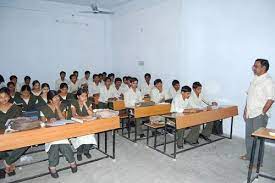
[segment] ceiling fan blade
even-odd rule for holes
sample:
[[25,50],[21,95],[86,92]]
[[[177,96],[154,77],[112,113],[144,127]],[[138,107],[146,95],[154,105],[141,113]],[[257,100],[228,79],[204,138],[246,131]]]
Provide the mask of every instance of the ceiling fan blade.
[[79,13],[96,13],[93,11],[79,11]]
[[103,14],[114,14],[114,12],[101,11],[98,11],[98,13]]

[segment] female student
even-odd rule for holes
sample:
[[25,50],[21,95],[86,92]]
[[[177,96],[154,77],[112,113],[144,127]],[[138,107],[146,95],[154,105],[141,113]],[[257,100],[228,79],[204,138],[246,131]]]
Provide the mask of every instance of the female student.
[[71,93],[68,92],[68,85],[65,83],[61,83],[60,86],[59,90],[59,94],[61,98],[62,101],[69,101],[69,102],[73,100],[74,98],[75,100],[75,96]]
[[[58,178],[59,176],[57,172],[56,167],[59,163],[59,151],[65,157],[67,161],[70,165],[72,173],[76,173],[77,171],[77,167],[72,149],[70,143],[68,139],[63,139],[65,140],[61,140],[45,144],[45,150],[48,154],[49,162],[49,171],[52,177],[54,178]],[[65,119],[64,110],[65,112],[65,107],[61,102],[60,97],[56,91],[50,90],[47,95],[47,98],[48,104],[42,107],[41,108],[40,116],[42,121],[48,123],[52,123],[58,120],[63,120]]]
[[33,81],[32,86],[33,86],[32,89],[32,94],[36,96],[39,96],[41,93],[40,82],[38,80],[34,80],[36,81]]
[[[77,92],[77,100],[72,101],[72,107],[71,105],[72,113],[73,117],[82,117],[91,116],[93,113],[92,109],[92,105],[91,101],[88,101],[88,90],[80,88]],[[91,145],[92,144],[96,144],[96,140],[95,139],[94,134],[90,134],[92,135],[88,135],[71,139],[71,141],[75,149],[77,149],[77,160],[80,161],[82,160],[82,154],[83,154],[89,159],[91,158],[91,154],[89,152]]]
[[48,83],[43,83],[41,86],[41,93],[37,98],[37,109],[40,109],[42,106],[47,105],[47,95],[50,89],[50,87]]
[[[9,92],[8,88],[5,87],[0,89],[0,130],[2,134],[6,128],[5,129],[5,124],[8,119],[11,119],[16,118],[21,116],[22,114],[21,108],[16,105],[9,102],[10,99]],[[5,168],[5,172],[10,176],[15,175],[15,168],[14,163],[25,153],[28,148],[26,147],[27,148],[22,148],[14,150],[10,153],[9,154],[6,152],[0,152],[0,159],[2,159],[4,160]]]
[[5,81],[3,76],[1,74],[0,76],[0,88],[6,87]]
[[31,89],[29,85],[23,85],[21,89],[21,95],[18,95],[14,97],[14,101],[16,105],[18,105],[22,107],[22,111],[36,111],[36,109],[37,97],[35,96],[31,93]]

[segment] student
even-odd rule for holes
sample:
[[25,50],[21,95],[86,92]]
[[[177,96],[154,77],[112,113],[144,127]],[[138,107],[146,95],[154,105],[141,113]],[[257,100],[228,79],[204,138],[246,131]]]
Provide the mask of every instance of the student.
[[15,87],[15,91],[18,92],[20,92],[21,88],[18,82],[17,83],[18,79],[17,81],[17,76],[13,75],[11,76],[10,77],[10,81],[14,83]]
[[38,80],[35,80],[34,82],[33,80],[32,87],[33,85],[32,90],[32,94],[35,96],[39,96],[41,94],[41,90],[40,83]]
[[[92,104],[88,99],[88,90],[82,89],[82,88],[78,90],[76,96],[77,96],[77,100],[74,100],[73,99],[71,108],[73,117],[81,117],[92,116],[93,113]],[[91,157],[91,155],[89,151],[91,147],[92,144],[97,144],[94,134],[90,134],[92,135],[87,135],[71,139],[71,141],[75,149],[77,149],[77,159],[78,161],[82,161],[82,154],[84,154],[89,160]]]
[[103,74],[101,73],[99,74],[98,74],[100,82],[100,85],[103,86],[104,84]]
[[0,77],[0,89],[7,86],[6,85],[6,84],[3,76],[1,74]]
[[79,72],[77,71],[73,71],[73,75],[75,75],[77,80],[78,80]]
[[[75,161],[74,154],[69,141],[68,139],[63,139],[65,140],[61,140],[45,144],[45,150],[48,154],[49,164],[49,171],[51,175],[54,179],[59,177],[56,167],[59,163],[59,151],[65,157],[67,161],[70,165],[72,173],[76,173],[77,171],[77,166]],[[42,107],[41,110],[40,114],[41,118],[42,121],[48,123],[52,123],[58,120],[62,120],[66,119],[64,114],[66,109],[66,106],[61,103],[60,97],[56,91],[52,90],[50,90],[47,95],[47,98],[48,104]]]
[[29,76],[25,76],[24,78],[24,82],[19,86],[22,87],[24,85],[29,85],[30,87],[31,83],[31,77]]
[[167,97],[165,98],[169,99],[173,99],[176,95],[181,93],[180,86],[180,82],[177,80],[173,80],[172,82],[172,86],[169,90],[167,94]]
[[108,78],[112,79],[111,80],[111,87],[115,88],[114,87],[114,83],[115,75],[114,73],[110,73],[109,75],[108,73]]
[[60,78],[59,79],[55,81],[55,89],[56,91],[59,90],[60,84],[62,83],[66,83],[68,85],[69,84],[69,80],[68,80],[64,77],[66,77],[66,72],[62,71],[60,73]]
[[152,90],[154,86],[153,85],[152,86],[150,82],[151,78],[151,75],[148,73],[147,72],[144,76],[145,82],[141,83],[140,88],[141,92],[143,96],[150,96],[151,92],[151,90]]
[[37,108],[39,111],[41,107],[45,105],[47,105],[48,101],[47,100],[47,95],[50,90],[50,87],[48,83],[43,83],[41,86],[41,93],[37,98]]
[[123,83],[121,85],[122,93],[126,93],[129,89],[131,85],[130,82],[130,77],[128,76],[124,76],[123,79]]
[[[5,124],[8,119],[12,119],[23,116],[22,115],[22,113],[21,108],[16,105],[9,102],[10,98],[9,93],[9,89],[5,87],[0,89],[0,130],[3,131],[6,129]],[[27,151],[28,147],[24,148],[22,148],[7,152],[0,152],[0,159],[4,159],[5,171],[9,176],[15,175],[15,167],[14,163]]]
[[114,99],[115,97],[114,89],[115,88],[111,87],[111,79],[107,77],[105,80],[105,85],[101,87],[100,88],[99,100],[100,104],[99,102],[99,107],[102,108],[102,107],[105,108],[109,100]]
[[[136,107],[135,106],[136,104],[142,102],[143,102],[143,97],[141,93],[138,89],[138,79],[136,78],[131,78],[130,84],[131,82],[131,87],[124,95],[124,100],[126,108]],[[142,125],[142,123],[143,119],[141,118],[137,119],[135,124],[137,129],[137,135],[139,135],[141,139],[142,138],[145,136],[143,132]]]
[[37,97],[32,94],[30,86],[26,85],[25,85],[23,86],[22,86],[20,95],[17,95],[14,99],[14,103],[22,107],[22,111],[25,112],[32,111],[36,111]]
[[123,91],[121,86],[122,82],[121,78],[116,78],[114,84],[114,97],[117,98],[123,98]]
[[154,82],[154,87],[151,91],[150,97],[151,95],[151,101],[156,102],[154,103],[158,104],[165,101],[165,94],[166,94],[163,88],[163,85],[161,79],[156,79]]
[[9,102],[12,103],[14,103],[14,98],[20,96],[20,93],[18,92],[16,92],[15,85],[13,82],[8,82],[7,85],[7,87],[9,91],[10,98]]
[[[192,105],[189,98],[190,98],[191,94],[191,88],[188,86],[183,86],[181,90],[181,94],[177,94],[174,98],[171,105],[171,108],[170,112],[175,113],[179,113],[188,112],[192,107]],[[177,130],[177,146],[179,149],[183,148],[183,139],[184,141],[184,143],[188,143],[191,145],[198,144],[197,139],[198,139],[196,135],[199,133],[200,127],[198,126],[194,126],[196,127],[192,127],[191,130],[188,135],[184,140],[184,135],[185,129],[183,129]]]
[[101,87],[100,78],[98,74],[94,74],[93,77],[93,82],[90,83],[88,89],[89,87],[89,94],[92,96],[96,94],[99,94],[100,88]]
[[78,82],[77,77],[75,74],[71,74],[73,75],[70,75],[70,81],[68,87],[69,85],[69,92],[73,94],[75,94],[80,87],[79,80]]
[[64,103],[69,102],[70,104],[72,100],[76,99],[74,94],[67,92],[69,91],[68,86],[66,83],[62,83],[60,86],[59,91],[59,96],[61,97],[61,101]]
[[107,77],[107,73],[105,72],[103,72],[102,74],[102,78],[103,84],[104,82]]
[[[219,105],[215,102],[211,102],[205,98],[203,94],[202,93],[202,86],[200,82],[194,82],[192,87],[193,89],[193,91],[190,98],[190,102],[191,102],[193,107],[198,108],[203,108],[209,106],[215,106]],[[202,131],[200,135],[198,136],[200,137],[207,141],[211,141],[209,138],[212,132],[213,127],[214,123],[215,122],[210,122],[212,123],[207,123],[205,127]]]
[[80,86],[87,85],[88,86],[90,82],[91,84],[92,80],[90,78],[90,71],[85,71],[85,75],[82,79],[81,78],[79,82]]

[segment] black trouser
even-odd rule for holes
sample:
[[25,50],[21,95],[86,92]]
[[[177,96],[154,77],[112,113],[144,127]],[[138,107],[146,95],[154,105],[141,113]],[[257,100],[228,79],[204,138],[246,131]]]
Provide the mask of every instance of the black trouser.
[[80,146],[77,148],[77,155],[88,154],[91,146],[91,144],[84,144]]
[[23,147],[25,148],[21,148],[11,151],[9,152],[11,153],[5,152],[0,152],[0,159],[1,159],[5,160],[8,165],[10,165],[14,163],[27,151],[29,147]]

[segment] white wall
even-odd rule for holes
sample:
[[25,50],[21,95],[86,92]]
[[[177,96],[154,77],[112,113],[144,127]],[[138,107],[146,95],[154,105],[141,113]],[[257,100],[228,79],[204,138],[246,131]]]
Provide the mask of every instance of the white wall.
[[[69,74],[74,70],[79,70],[82,78],[84,70],[89,70],[93,72],[111,71],[112,67],[111,44],[111,24],[109,16],[94,15],[80,16],[77,12],[86,8],[83,6],[70,5],[38,0],[2,0],[0,3],[0,38],[1,72],[7,79],[12,74],[17,74],[20,78],[21,83],[24,76],[29,74],[33,79],[37,79],[43,82],[48,82],[51,84],[59,75],[60,70],[65,70]],[[56,22],[57,19],[62,22]]]
[[[166,84],[171,82],[172,78],[177,78],[184,84],[190,84],[195,81],[201,81],[208,96],[222,104],[231,104],[238,105],[240,114],[235,120],[234,129],[234,135],[244,137],[244,123],[242,119],[242,112],[246,96],[245,92],[252,77],[251,68],[253,63],[256,58],[261,57],[269,59],[271,65],[270,72],[275,80],[274,67],[275,54],[274,50],[275,46],[275,1],[270,0],[163,0],[158,2],[151,0],[152,3],[141,1],[133,3],[121,8],[123,10],[131,8],[134,11],[129,11],[115,16],[113,20],[113,45],[114,67],[115,72],[122,74],[128,74],[142,76],[145,72],[149,72],[153,74],[154,78],[159,77],[164,79]],[[274,117],[269,120],[269,127],[275,128]],[[142,68],[136,64],[138,60],[144,60],[145,64]],[[225,132],[229,132],[229,123],[225,122]],[[274,109],[272,115],[275,116]]]

